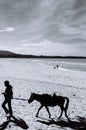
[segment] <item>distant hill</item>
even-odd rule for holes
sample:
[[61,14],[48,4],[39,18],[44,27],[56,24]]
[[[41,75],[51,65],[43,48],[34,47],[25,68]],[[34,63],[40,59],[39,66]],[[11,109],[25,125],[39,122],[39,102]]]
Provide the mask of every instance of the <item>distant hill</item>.
[[6,51],[0,50],[0,55],[11,55],[15,54],[15,53],[8,51]]
[[0,50],[0,58],[12,58],[10,57],[14,58],[18,56],[19,54],[14,53],[10,51]]
[[86,59],[86,57],[80,56],[54,56],[40,55],[33,55],[19,54],[8,51],[2,50],[0,50],[0,58],[80,58],[78,59],[82,58]]

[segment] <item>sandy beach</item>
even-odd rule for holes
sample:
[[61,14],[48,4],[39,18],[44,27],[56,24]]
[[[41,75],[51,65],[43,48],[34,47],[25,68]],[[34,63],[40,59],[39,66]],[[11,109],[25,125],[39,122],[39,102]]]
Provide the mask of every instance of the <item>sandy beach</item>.
[[[3,95],[1,93],[3,92],[5,88],[3,82],[8,79],[13,87],[13,89],[14,95],[13,93],[14,98],[20,98],[29,99],[31,92],[42,94],[45,93],[53,95],[54,91],[57,95],[66,96],[69,98],[68,117],[73,121],[77,121],[78,119],[77,115],[78,116],[82,117],[81,118],[86,117],[86,100],[85,102],[86,96],[86,72],[84,71],[78,70],[60,69],[62,68],[54,69],[54,67],[58,62],[58,61],[51,60],[33,59],[0,59],[0,120],[1,120],[0,124],[2,124],[5,120],[6,122],[6,117],[1,105],[4,99]],[[56,125],[55,123],[48,125],[42,121],[48,122],[50,120],[48,116],[48,114],[45,108],[41,109],[39,116],[40,118],[35,117],[37,111],[40,106],[39,102],[35,101],[30,104],[26,101],[12,99],[12,105],[14,116],[22,118],[28,125],[30,130],[72,130],[72,128],[70,127],[61,127],[60,125]],[[55,121],[57,121],[60,114],[60,109],[57,105],[56,107],[49,107],[52,117]],[[14,125],[14,123],[9,123],[6,129],[7,130],[20,130],[23,129],[19,127]],[[67,121],[63,113],[62,121]],[[60,62],[59,61],[60,66],[62,66],[62,62]]]

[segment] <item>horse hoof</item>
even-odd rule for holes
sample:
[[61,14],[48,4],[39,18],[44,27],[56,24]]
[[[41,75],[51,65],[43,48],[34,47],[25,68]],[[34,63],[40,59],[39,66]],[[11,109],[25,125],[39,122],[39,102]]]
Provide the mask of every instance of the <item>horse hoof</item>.
[[70,122],[72,121],[68,118],[66,119]]
[[38,115],[35,116],[38,117]]

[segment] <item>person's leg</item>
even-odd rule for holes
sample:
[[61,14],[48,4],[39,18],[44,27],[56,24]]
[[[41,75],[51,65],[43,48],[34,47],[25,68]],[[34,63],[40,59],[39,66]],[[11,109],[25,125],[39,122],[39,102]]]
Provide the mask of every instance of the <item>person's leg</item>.
[[7,103],[6,99],[2,104],[2,108],[3,108],[6,114],[9,112],[5,105],[7,104]]
[[10,115],[14,114],[13,113],[12,110],[11,101],[12,100],[8,101],[8,106]]

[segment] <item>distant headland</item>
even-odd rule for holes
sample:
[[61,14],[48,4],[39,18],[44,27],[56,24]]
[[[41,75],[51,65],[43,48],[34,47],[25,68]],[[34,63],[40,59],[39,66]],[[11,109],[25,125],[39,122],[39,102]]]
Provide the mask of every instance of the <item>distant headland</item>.
[[82,59],[80,58],[86,59],[86,57],[84,56],[56,56],[42,55],[36,55],[22,54],[18,54],[10,51],[0,50],[0,58],[77,58]]

